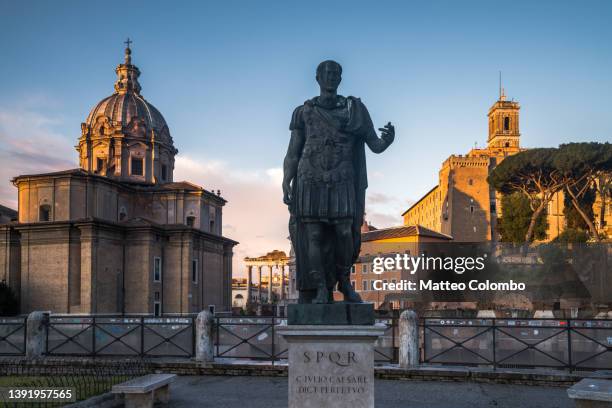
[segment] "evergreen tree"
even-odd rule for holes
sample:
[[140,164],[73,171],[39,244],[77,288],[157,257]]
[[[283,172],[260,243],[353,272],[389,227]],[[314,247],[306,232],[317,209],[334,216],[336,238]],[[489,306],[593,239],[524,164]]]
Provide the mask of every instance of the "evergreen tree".
[[[498,224],[502,242],[522,243],[525,239],[533,214],[529,199],[523,194],[519,192],[502,195],[502,211],[501,218]],[[540,240],[546,238],[547,223],[545,209],[536,220],[534,231],[534,238]]]

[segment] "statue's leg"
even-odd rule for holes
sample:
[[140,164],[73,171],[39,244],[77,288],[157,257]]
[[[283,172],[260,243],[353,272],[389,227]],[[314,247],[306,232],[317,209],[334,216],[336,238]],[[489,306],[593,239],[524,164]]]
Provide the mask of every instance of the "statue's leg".
[[352,266],[353,250],[352,220],[349,222],[343,222],[335,225],[336,251],[336,269],[338,284],[338,290],[343,294],[345,302],[354,303],[361,303],[362,299],[352,286],[350,280],[350,271]]
[[323,223],[315,222],[307,222],[305,225],[306,238],[308,241],[308,263],[310,268],[309,272],[311,280],[316,283],[317,293],[311,303],[328,303],[328,290],[326,286],[326,281],[324,273],[324,267],[322,249],[324,229]]

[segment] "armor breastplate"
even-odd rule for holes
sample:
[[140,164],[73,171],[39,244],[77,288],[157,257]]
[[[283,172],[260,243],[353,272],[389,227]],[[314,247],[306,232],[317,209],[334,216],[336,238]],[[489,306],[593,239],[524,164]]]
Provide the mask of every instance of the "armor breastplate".
[[[311,108],[304,111],[305,129],[305,142],[298,166],[298,178],[310,182],[330,184],[352,180],[353,176],[352,162],[354,139],[351,135],[343,132],[323,118]],[[342,116],[337,119],[342,120]]]

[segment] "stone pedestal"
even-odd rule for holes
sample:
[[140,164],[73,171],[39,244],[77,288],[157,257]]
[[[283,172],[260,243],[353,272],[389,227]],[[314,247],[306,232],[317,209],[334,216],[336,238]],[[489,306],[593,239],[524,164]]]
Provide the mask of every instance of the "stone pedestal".
[[289,399],[288,408],[374,408],[374,343],[378,337],[384,334],[385,325],[308,325],[303,324],[279,327],[278,331],[288,341]]

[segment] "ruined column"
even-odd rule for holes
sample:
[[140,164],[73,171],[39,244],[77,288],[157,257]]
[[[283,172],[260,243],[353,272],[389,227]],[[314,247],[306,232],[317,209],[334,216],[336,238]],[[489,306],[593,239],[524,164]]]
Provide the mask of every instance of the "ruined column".
[[280,275],[281,280],[281,284],[280,295],[281,300],[282,300],[286,299],[285,282],[285,273],[286,265],[281,265],[280,267],[281,277]]
[[252,302],[252,265],[247,265],[247,298],[245,302],[246,309],[248,310]]
[[273,266],[275,265],[270,264],[269,266],[268,264],[269,272],[268,291],[268,303],[271,304],[273,303],[273,296],[272,298],[273,290]]
[[258,303],[261,304],[262,302],[262,266],[260,265],[257,266],[258,270]]

